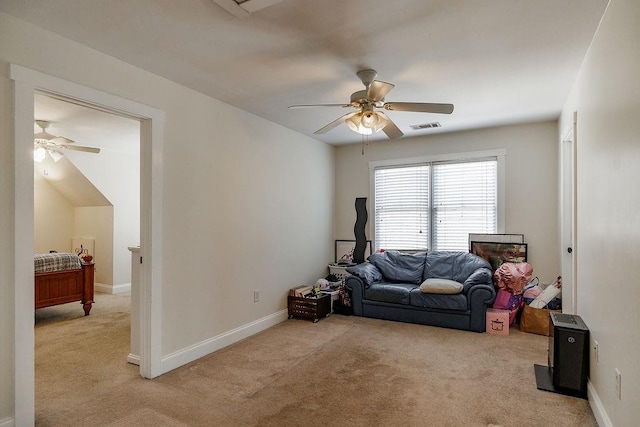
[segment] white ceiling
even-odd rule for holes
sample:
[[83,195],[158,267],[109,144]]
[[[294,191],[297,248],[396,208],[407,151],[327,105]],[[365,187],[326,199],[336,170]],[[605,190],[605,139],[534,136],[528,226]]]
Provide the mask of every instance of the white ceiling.
[[[290,104],[347,103],[351,93],[364,88],[354,73],[370,67],[378,71],[378,79],[397,85],[385,98],[390,101],[454,103],[453,115],[398,112],[387,113],[407,136],[557,118],[608,2],[603,0],[285,0],[239,19],[210,0],[138,0],[134,1],[70,0],[0,0],[0,10],[282,125],[331,144],[359,142],[361,138],[343,125],[317,137],[312,132],[349,111],[338,108],[288,110]],[[440,121],[441,129],[412,131],[410,125]]]
[[[135,120],[52,98],[48,96],[37,94],[34,99],[34,116],[36,120],[44,120],[50,123],[46,131],[55,136],[63,136],[75,141],[75,145],[96,147],[102,150],[130,153],[139,153],[140,123]],[[95,154],[74,151],[64,153],[70,156],[79,155],[83,156]],[[34,132],[41,132],[40,128],[34,123]]]

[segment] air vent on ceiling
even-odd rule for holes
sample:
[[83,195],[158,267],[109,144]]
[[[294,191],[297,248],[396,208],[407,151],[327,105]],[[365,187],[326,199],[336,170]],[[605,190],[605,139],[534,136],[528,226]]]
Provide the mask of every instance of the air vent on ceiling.
[[410,129],[411,128],[414,130],[428,129],[433,128],[437,128],[441,127],[441,124],[438,122],[431,122],[433,123],[429,123],[417,125],[410,125]]
[[211,0],[215,3],[231,14],[238,18],[244,18],[248,16],[252,13],[278,3],[283,0]]

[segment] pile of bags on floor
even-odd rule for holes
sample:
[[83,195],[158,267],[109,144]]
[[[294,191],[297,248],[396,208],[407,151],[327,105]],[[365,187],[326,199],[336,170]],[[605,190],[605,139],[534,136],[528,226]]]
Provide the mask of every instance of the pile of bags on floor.
[[533,268],[528,262],[513,263],[507,262],[502,264],[494,273],[494,281],[498,288],[496,299],[492,307],[510,311],[509,320],[509,326],[514,324],[518,313],[524,304],[523,293],[525,288],[531,280],[533,273]]
[[513,325],[516,321],[517,317],[521,313],[519,321],[521,331],[544,335],[549,335],[549,311],[560,311],[561,307],[560,291],[561,287],[561,276],[555,282],[545,287],[539,286],[537,277],[532,280],[533,268],[528,262],[512,263],[507,262],[502,264],[494,273],[494,282],[499,289],[493,307],[509,311],[509,326]]
[[526,287],[523,293],[524,304],[520,322],[520,330],[526,332],[549,336],[549,311],[561,311],[561,300],[560,295],[562,283],[562,279],[559,275],[555,282],[543,288],[537,284],[533,283]]

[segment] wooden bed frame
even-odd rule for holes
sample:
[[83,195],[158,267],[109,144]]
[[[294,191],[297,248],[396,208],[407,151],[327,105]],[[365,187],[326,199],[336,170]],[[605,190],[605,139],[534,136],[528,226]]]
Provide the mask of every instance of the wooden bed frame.
[[93,262],[83,263],[80,269],[41,273],[35,273],[35,309],[43,308],[71,302],[80,301],[83,307],[86,316],[88,316],[94,302],[94,271],[95,267]]

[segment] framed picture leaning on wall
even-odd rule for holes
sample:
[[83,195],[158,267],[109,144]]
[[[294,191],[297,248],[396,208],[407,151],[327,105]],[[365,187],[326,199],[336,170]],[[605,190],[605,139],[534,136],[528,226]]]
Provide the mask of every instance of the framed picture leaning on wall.
[[479,242],[473,241],[469,244],[471,245],[470,252],[487,260],[495,271],[503,262],[511,262],[515,263],[527,261],[527,243],[513,243],[491,242]]

